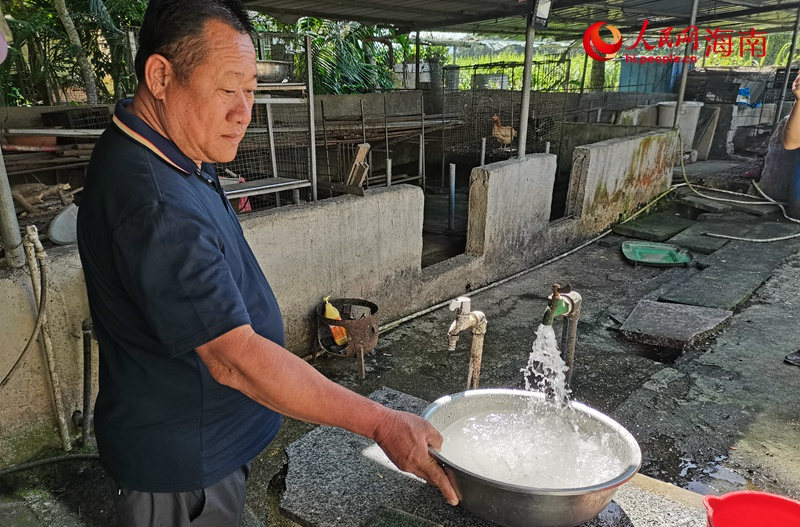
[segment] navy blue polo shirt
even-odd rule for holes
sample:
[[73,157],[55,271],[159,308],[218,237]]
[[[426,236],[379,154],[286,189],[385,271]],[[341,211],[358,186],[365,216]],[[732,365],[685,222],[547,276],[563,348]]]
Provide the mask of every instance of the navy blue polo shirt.
[[214,484],[255,457],[273,439],[280,425],[280,416],[239,392],[215,381],[194,349],[239,326],[250,324],[256,333],[284,346],[283,324],[277,302],[245,238],[236,215],[223,194],[213,167],[204,163],[200,169],[177,146],[125,109],[131,100],[118,102],[113,121],[94,149],[78,214],[78,243],[88,293],[90,309],[100,349],[99,389],[94,416],[101,463],[120,487],[151,492],[176,492],[197,489]]

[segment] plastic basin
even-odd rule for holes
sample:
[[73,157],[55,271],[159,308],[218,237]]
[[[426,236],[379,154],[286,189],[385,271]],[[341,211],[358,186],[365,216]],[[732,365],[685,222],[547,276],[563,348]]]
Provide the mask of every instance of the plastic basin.
[[721,496],[705,496],[703,500],[707,511],[707,527],[795,527],[800,526],[800,502],[785,497],[762,492],[748,491],[731,492]]

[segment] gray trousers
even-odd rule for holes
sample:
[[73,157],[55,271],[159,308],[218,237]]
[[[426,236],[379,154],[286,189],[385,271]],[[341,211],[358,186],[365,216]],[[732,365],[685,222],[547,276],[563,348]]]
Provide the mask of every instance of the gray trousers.
[[118,527],[239,527],[242,520],[245,500],[245,484],[249,471],[249,466],[243,466],[222,480],[208,487],[192,491],[173,493],[152,493],[120,488],[114,493],[114,504]]

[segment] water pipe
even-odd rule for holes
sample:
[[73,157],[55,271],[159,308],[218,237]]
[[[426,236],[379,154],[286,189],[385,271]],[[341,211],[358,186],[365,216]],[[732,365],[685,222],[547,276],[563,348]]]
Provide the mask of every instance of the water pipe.
[[83,321],[82,325],[83,347],[83,401],[81,417],[81,427],[82,429],[81,442],[83,446],[87,446],[91,428],[91,406],[92,384],[92,336],[93,328],[91,316]]
[[11,190],[1,150],[0,152],[0,240],[2,241],[6,254],[5,258],[9,266],[17,268],[25,265],[25,256],[20,233]]
[[456,318],[449,327],[448,334],[448,351],[454,351],[461,331],[472,328],[472,338],[467,379],[467,389],[477,389],[479,384],[479,378],[481,366],[484,339],[487,328],[487,319],[482,311],[471,311],[471,300],[467,297],[460,297],[450,302],[450,310],[455,312]]
[[570,384],[573,368],[578,320],[580,316],[582,305],[582,296],[571,289],[569,285],[562,288],[559,284],[553,284],[553,292],[548,298],[548,304],[542,320],[542,324],[552,326],[555,317],[564,317],[561,343],[562,357],[568,369],[566,376],[566,385]]
[[[36,307],[43,311],[40,334],[48,369],[48,379],[52,391],[54,410],[63,447],[65,451],[71,451],[71,443],[68,425],[65,417],[64,406],[61,394],[59,378],[56,371],[56,367],[52,344],[47,327],[47,321],[45,311],[46,307],[41,299],[46,299],[44,292],[46,284],[39,281],[40,274],[37,268],[42,269],[46,267],[46,254],[38,236],[38,232],[35,226],[29,225],[26,229],[27,234],[23,243],[28,261],[29,269],[34,292],[34,298],[40,299],[40,305]],[[46,272],[41,272],[42,276],[46,276]]]

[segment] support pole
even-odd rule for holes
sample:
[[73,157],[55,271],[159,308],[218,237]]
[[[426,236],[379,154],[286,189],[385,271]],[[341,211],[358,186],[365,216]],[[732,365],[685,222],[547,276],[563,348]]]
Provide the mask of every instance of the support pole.
[[271,103],[266,103],[268,138],[269,142],[272,173],[272,177],[278,177],[278,171],[276,147],[274,133],[274,124],[272,107]]
[[[690,41],[685,44],[684,60],[682,67],[681,77],[673,124],[673,128],[678,128],[678,121],[682,110],[689,67],[688,61],[688,57],[690,53]],[[693,0],[691,13],[689,27],[695,26],[699,0]],[[690,150],[692,145],[687,145]]]
[[311,181],[312,201],[317,201],[317,170],[316,147],[315,110],[315,104],[313,80],[313,58],[311,42],[311,37],[307,35],[306,40],[307,70],[307,79],[309,126],[310,141],[309,144],[311,172]]
[[785,76],[778,104],[773,121],[773,130],[781,116],[784,103],[785,95],[789,82],[791,72],[791,68],[794,56],[798,31],[800,28],[800,7],[798,7],[792,40],[786,66]]
[[420,58],[420,34],[419,30],[416,31],[415,44],[415,89],[420,90],[420,67],[421,63]]
[[486,145],[486,137],[482,137],[481,142],[480,167],[485,165]]
[[528,123],[530,108],[530,98],[533,52],[533,43],[535,36],[535,28],[533,22],[535,2],[532,0],[528,0],[530,10],[526,19],[526,37],[524,67],[521,104],[521,108],[518,143],[518,155],[519,159],[524,159],[526,151],[526,145],[528,130]]
[[25,254],[16,214],[12,195],[3,157],[1,150],[0,153],[0,237],[2,241],[6,256],[6,260],[9,266],[17,268],[25,265]]
[[420,92],[420,124],[419,149],[419,159],[418,174],[422,181],[423,192],[426,187],[426,166],[425,159],[426,161],[425,140],[425,122],[424,99],[424,94]]
[[455,201],[456,165],[453,163],[449,163],[449,209],[448,232],[454,232],[455,212]]
[[581,96],[584,92],[585,84],[586,73],[588,61],[588,54],[584,54],[584,61],[582,71],[581,81],[580,88],[580,94]]
[[387,181],[386,186],[389,187],[392,185],[392,162],[391,158],[387,158],[389,159],[386,159],[386,177]]

